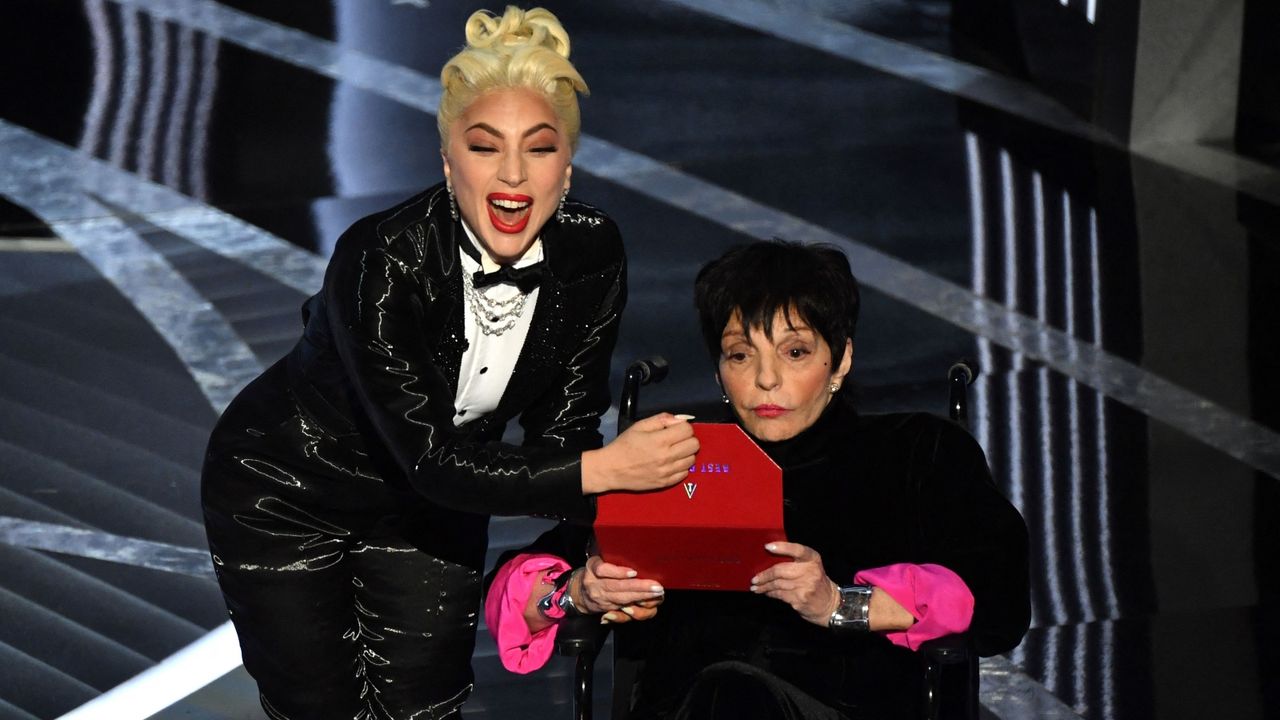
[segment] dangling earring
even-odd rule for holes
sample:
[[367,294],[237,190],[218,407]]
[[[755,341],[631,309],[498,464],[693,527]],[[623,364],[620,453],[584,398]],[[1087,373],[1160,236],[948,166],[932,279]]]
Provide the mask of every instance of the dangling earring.
[[727,394],[722,394],[722,399],[723,403],[728,404],[731,402],[729,398],[728,399]]
[[451,184],[446,185],[449,198],[450,214],[452,220],[456,222],[459,218],[454,192]]
[[829,392],[834,395],[840,388],[840,383],[832,382],[829,387]]
[[564,207],[569,189],[566,187],[563,191],[556,213],[556,218],[558,222],[564,222]]

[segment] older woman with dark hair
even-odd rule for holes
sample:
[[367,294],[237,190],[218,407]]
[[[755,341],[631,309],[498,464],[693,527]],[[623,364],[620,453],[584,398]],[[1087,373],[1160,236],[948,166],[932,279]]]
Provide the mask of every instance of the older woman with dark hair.
[[1002,653],[1017,645],[1029,625],[1027,538],[1023,519],[995,487],[981,448],[957,425],[927,414],[861,415],[854,409],[848,384],[860,298],[845,256],[836,249],[770,240],[734,249],[701,269],[694,289],[701,329],[732,417],[784,471],[784,522],[788,540],[766,546],[781,561],[756,576],[741,592],[670,591],[587,552],[583,534],[561,526],[500,567],[488,595],[487,610],[507,666],[524,672],[541,663],[560,614],[599,611],[607,621],[621,623],[615,653],[644,662],[631,702],[631,718],[917,718],[923,678],[913,654],[928,639],[967,630],[980,655]]

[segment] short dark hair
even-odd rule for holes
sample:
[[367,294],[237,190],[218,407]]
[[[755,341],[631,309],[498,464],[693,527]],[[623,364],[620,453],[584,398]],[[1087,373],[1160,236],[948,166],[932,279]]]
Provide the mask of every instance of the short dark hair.
[[745,329],[758,328],[769,334],[776,314],[781,310],[790,323],[793,311],[830,346],[833,356],[833,369],[840,363],[847,340],[854,338],[860,306],[860,291],[846,256],[835,246],[824,244],[807,245],[775,238],[739,246],[701,267],[695,282],[695,303],[705,344],[714,364],[719,360],[723,332],[736,310],[740,315]]

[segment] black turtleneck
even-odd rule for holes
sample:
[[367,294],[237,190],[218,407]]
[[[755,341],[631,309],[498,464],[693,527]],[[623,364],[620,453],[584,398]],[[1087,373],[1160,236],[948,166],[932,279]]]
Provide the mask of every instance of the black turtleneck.
[[[758,443],[784,471],[784,520],[788,539],[818,550],[828,576],[838,584],[850,584],[856,571],[898,563],[937,563],[959,573],[976,597],[972,635],[983,655],[1006,651],[1020,640],[1029,622],[1025,525],[1015,509],[997,492],[980,448],[966,432],[954,424],[927,414],[864,416],[840,403],[832,403],[812,426],[790,440]],[[660,717],[679,702],[698,669],[718,660],[738,659],[766,669],[852,717],[913,717],[919,692],[919,665],[913,653],[875,634],[839,638],[825,628],[806,622],[784,602],[748,593],[672,591],[654,622],[629,624],[617,639],[618,654],[646,659],[637,717]]]
[[[976,597],[971,635],[977,651],[985,655],[1007,651],[1019,642],[1029,623],[1026,529],[1021,517],[995,487],[981,449],[965,431],[953,423],[925,414],[864,415],[833,402],[809,429],[783,442],[757,442],[784,471],[784,520],[788,539],[818,550],[828,576],[839,584],[850,584],[856,571],[898,563],[938,563],[958,573]],[[654,621],[624,624],[616,632],[615,657],[644,662],[634,719],[662,718],[679,704],[700,669],[720,660],[741,660],[775,674],[851,718],[914,718],[922,674],[914,653],[876,634],[841,636],[806,621],[781,601],[751,594],[743,592],[669,591]],[[538,542],[545,552],[552,532]],[[581,558],[580,548],[561,555]]]
[[794,437],[778,441],[766,441],[751,437],[783,471],[784,525],[788,540],[813,547],[823,555],[829,576],[842,584],[850,583],[856,569],[842,551],[845,541],[843,536],[849,527],[847,512],[850,502],[856,502],[856,492],[851,492],[858,484],[856,473],[840,471],[846,458],[841,449],[858,440],[858,414],[837,400],[829,404],[815,423]]
[[823,460],[827,457],[833,445],[833,438],[838,437],[847,441],[855,430],[857,413],[838,400],[828,404],[814,424],[793,437],[777,441],[762,440],[746,432],[786,473]]

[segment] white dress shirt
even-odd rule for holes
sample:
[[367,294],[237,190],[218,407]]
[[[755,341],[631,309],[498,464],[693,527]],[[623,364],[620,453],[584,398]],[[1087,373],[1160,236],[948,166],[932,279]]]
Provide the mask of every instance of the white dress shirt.
[[[529,295],[514,325],[499,335],[484,334],[465,296],[463,300],[464,325],[467,348],[462,355],[455,403],[454,424],[459,426],[495,409],[504,393],[528,334],[539,292],[536,287]],[[486,274],[498,270],[500,265],[493,261],[464,220],[462,224],[468,239],[477,250],[481,259],[479,264],[466,252],[459,252],[462,272],[472,274],[482,269]],[[516,297],[521,291],[510,283],[499,283],[477,290],[488,297],[498,301]],[[518,269],[543,260],[542,242],[538,238],[514,265]]]

